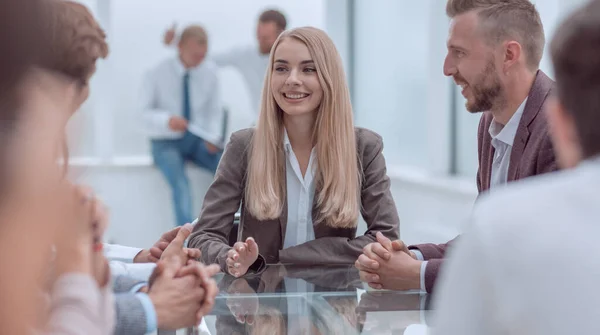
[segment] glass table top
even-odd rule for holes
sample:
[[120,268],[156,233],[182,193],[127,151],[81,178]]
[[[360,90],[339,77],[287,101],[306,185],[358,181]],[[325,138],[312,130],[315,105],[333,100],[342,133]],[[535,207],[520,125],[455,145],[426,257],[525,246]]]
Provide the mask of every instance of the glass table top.
[[359,280],[358,270],[351,266],[301,266],[269,265],[263,273],[237,278],[223,274],[216,276],[220,291],[211,314],[205,317],[203,326],[193,331],[189,330],[181,334],[223,334],[406,334],[413,333],[407,329],[421,328],[426,324],[429,313],[429,296],[420,292],[404,292],[373,290]]

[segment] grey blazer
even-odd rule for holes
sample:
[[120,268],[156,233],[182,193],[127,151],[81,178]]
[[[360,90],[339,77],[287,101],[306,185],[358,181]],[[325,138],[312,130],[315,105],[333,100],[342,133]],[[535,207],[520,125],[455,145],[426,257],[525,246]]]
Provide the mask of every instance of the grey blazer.
[[254,130],[250,129],[241,130],[233,134],[222,157],[213,182],[206,194],[202,210],[189,242],[189,246],[201,249],[203,262],[207,264],[216,263],[225,271],[227,253],[229,249],[228,237],[232,227],[235,213],[241,208],[240,231],[237,239],[244,240],[248,237],[254,237],[259,247],[259,260],[250,268],[256,272],[266,263],[305,264],[353,264],[361,253],[364,246],[376,240],[375,233],[380,231],[392,240],[399,239],[399,220],[397,210],[390,189],[390,180],[386,173],[386,164],[382,153],[383,147],[382,138],[377,134],[366,129],[356,128],[357,154],[357,165],[362,168],[361,213],[369,228],[364,235],[356,237],[356,228],[332,228],[317,219],[318,208],[313,204],[313,220],[315,239],[294,247],[282,249],[287,225],[287,200],[281,199],[284,207],[280,217],[272,220],[260,221],[251,215],[245,208],[244,190],[249,148]]

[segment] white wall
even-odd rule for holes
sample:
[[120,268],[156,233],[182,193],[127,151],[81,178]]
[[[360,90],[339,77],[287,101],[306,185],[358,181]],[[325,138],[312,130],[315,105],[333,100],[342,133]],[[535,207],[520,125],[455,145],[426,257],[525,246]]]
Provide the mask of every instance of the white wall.
[[409,164],[421,167],[427,166],[426,142],[423,138],[426,122],[425,105],[427,90],[427,71],[428,39],[430,27],[429,12],[429,1],[413,1],[409,3],[395,0],[379,0],[377,1],[355,1],[355,9],[354,22],[355,26],[354,57],[354,106],[357,124],[376,131],[383,137],[389,162],[393,164]]

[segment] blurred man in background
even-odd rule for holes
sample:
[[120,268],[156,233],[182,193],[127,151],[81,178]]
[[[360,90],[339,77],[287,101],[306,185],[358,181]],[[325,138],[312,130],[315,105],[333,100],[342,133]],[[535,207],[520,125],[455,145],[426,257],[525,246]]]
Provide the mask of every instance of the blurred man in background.
[[[218,66],[223,67],[231,66],[238,70],[243,77],[247,86],[253,108],[252,112],[255,120],[258,114],[263,82],[269,58],[269,54],[274,43],[278,37],[287,27],[287,21],[285,16],[280,11],[274,10],[265,10],[259,17],[256,31],[258,46],[252,46],[236,47],[211,57]],[[165,44],[170,45],[175,39],[176,32],[175,27],[171,27],[165,34],[164,38]]]
[[154,161],[166,179],[172,191],[172,199],[175,210],[176,224],[181,225],[192,221],[192,201],[189,181],[184,171],[185,162],[189,161],[214,174],[218,165],[222,152],[224,111],[222,107],[216,66],[211,62],[205,60],[208,47],[208,39],[205,29],[199,26],[189,26],[183,32],[178,44],[178,55],[163,61],[147,73],[143,81],[140,107],[147,131],[151,139],[151,148]]

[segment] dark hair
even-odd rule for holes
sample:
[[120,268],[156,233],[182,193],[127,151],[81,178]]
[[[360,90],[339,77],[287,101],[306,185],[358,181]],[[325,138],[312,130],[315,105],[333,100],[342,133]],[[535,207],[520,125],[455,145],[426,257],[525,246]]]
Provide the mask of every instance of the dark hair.
[[44,67],[64,74],[83,84],[87,84],[88,77],[94,72],[97,58],[105,58],[108,54],[108,46],[105,40],[106,36],[104,32],[86,7],[78,3],[60,0],[46,0],[45,4],[47,17],[46,27],[51,43],[49,51],[50,59],[45,62]]
[[40,62],[46,56],[43,52],[45,39],[42,34],[42,22],[43,16],[40,0],[21,0],[17,1],[0,1],[0,45],[2,45],[2,52],[0,52],[0,109],[2,126],[6,126],[5,121],[14,119],[18,103],[17,87],[30,67]]
[[44,61],[47,56],[44,52],[47,40],[43,33],[43,21],[44,17],[41,5],[42,0],[7,0],[0,2],[0,45],[2,45],[2,52],[0,52],[0,144],[0,193],[0,197],[4,195],[4,191],[7,180],[7,173],[6,155],[12,139],[14,127],[19,116],[19,112],[22,102],[22,85],[32,67]]
[[446,8],[447,15],[451,18],[473,11],[477,12],[484,37],[485,40],[490,43],[498,43],[510,38],[515,40],[521,44],[525,52],[525,56],[527,60],[528,67],[533,71],[538,70],[543,53],[545,42],[545,37],[542,22],[539,14],[534,4],[527,0],[448,0]]
[[279,12],[281,11],[270,9],[272,10],[267,10],[262,13],[259,18],[259,22],[264,23],[272,22],[276,24],[276,25],[281,31],[285,30],[287,26],[287,22],[286,18],[283,13]]
[[556,79],[558,98],[566,110],[573,118],[584,158],[588,158],[600,154],[600,0],[594,0],[571,15],[558,27],[550,46]]

